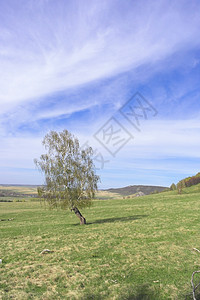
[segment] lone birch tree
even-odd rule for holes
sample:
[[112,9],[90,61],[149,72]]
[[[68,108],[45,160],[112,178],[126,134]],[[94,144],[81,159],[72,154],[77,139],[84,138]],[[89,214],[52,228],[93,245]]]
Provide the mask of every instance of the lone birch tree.
[[44,186],[38,188],[38,193],[39,197],[49,204],[51,208],[61,207],[63,210],[68,208],[75,213],[80,220],[81,225],[86,224],[86,220],[82,215],[79,209],[81,208],[90,206],[97,190],[97,184],[100,178],[95,173],[95,169],[92,158],[93,152],[91,146],[84,150],[81,149],[78,139],[65,129],[61,132],[52,131],[45,136],[42,143],[45,146],[46,154],[42,154],[39,159],[35,159],[34,161],[36,165],[44,174],[45,178],[45,182]]

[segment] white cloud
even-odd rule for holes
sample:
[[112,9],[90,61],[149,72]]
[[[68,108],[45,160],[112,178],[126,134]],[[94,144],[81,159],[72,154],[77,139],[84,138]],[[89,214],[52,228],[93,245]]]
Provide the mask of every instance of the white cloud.
[[[199,171],[199,166],[198,162],[200,157],[200,138],[199,134],[200,130],[200,122],[196,120],[162,121],[157,120],[155,121],[148,121],[143,124],[141,133],[134,134],[134,140],[122,148],[114,159],[89,133],[83,135],[76,133],[82,145],[86,140],[103,155],[104,159],[109,160],[105,165],[105,169],[100,171],[102,178],[102,183],[104,186],[110,184],[105,182],[107,176],[113,179],[116,173],[123,178],[129,176],[134,176],[135,172],[152,172],[152,174],[156,174],[155,172],[161,171],[163,178],[162,184],[167,173],[170,179],[172,174],[179,174],[181,179],[181,174],[192,174]],[[16,173],[18,168],[23,168],[23,174],[19,169],[19,178],[15,177],[17,181],[20,177],[23,183],[24,172],[29,172],[28,178],[34,178],[33,182],[37,183],[41,182],[41,174],[35,172],[35,167],[33,161],[34,158],[39,158],[41,154],[46,152],[41,144],[42,137],[33,138],[23,137],[8,137],[1,139],[0,158],[0,165],[3,170],[0,176],[0,182],[4,182],[4,168],[12,168],[16,171],[10,172],[12,178],[14,178],[12,174]],[[101,167],[101,164],[96,162],[97,168]],[[158,184],[158,174],[156,178]],[[139,183],[145,183],[141,181],[142,176]],[[154,177],[151,177],[152,183]],[[128,129],[131,130],[130,126]]]
[[[145,125],[142,126],[142,131],[139,133],[133,131],[134,139],[122,148],[116,156],[115,161],[119,161],[123,164],[134,162],[138,159],[147,159],[151,160],[173,158],[173,157],[192,158],[200,158],[199,148],[200,150],[200,122],[196,120],[162,121],[157,120],[155,121],[147,121]],[[34,137],[32,138],[26,136],[22,137],[6,137],[1,139],[0,160],[0,165],[4,167],[8,166],[28,168],[33,168],[33,159],[40,156],[44,151],[42,144],[41,146],[42,137]],[[95,149],[96,148],[108,159],[113,160],[109,153],[104,149],[92,135],[92,129],[89,134],[76,134],[82,144],[88,141],[91,146]],[[127,130],[131,131],[131,127],[130,126]]]
[[194,1],[189,5],[185,2],[181,6],[181,2],[163,1],[153,5],[151,1],[139,2],[129,1],[125,4],[113,1],[93,2],[83,1],[73,2],[60,2],[54,5],[53,1],[43,2],[28,1],[27,6],[9,7],[4,3],[1,13],[8,19],[0,21],[1,32],[0,39],[1,44],[0,51],[0,91],[1,113],[8,110],[15,105],[22,104],[58,91],[90,82],[94,80],[114,75],[123,71],[139,67],[145,64],[161,60],[182,49],[193,47],[198,43],[199,13],[199,4]]
[[41,155],[44,149],[43,148],[41,144],[42,138],[37,137],[37,138],[20,137],[16,138],[10,137],[6,137],[8,138],[2,138],[1,140],[0,159],[0,163],[1,167],[8,167],[29,169],[34,168],[34,165],[33,160]]
[[[127,87],[125,82],[116,82],[105,88],[95,99],[82,97],[66,98],[65,104],[57,97],[53,106],[49,95],[69,89],[77,92],[76,87],[81,87],[94,81],[107,78],[131,70],[134,80],[133,84],[144,81],[159,70],[173,68],[178,64],[183,63],[191,68],[198,65],[199,60],[195,60],[184,62],[184,57],[177,59],[181,54],[199,47],[200,3],[196,1],[172,1],[162,0],[158,2],[146,1],[86,1],[21,1],[14,2],[9,0],[1,3],[0,20],[0,98],[1,110],[0,135],[2,135],[0,153],[0,165],[4,168],[22,168],[26,170],[34,169],[33,158],[38,157],[43,151],[40,138],[31,137],[32,131],[26,136],[20,136],[20,131],[14,131],[22,125],[38,126],[37,121],[48,118],[54,118],[87,109],[93,109],[94,105],[111,102],[116,108],[121,106],[121,102],[126,100]],[[132,143],[126,145],[110,163],[109,167],[115,170],[136,168],[169,171],[171,168],[177,172],[189,172],[190,166],[182,166],[178,161],[174,164],[164,163],[165,158],[177,157],[198,160],[200,143],[199,134],[199,120],[157,121],[149,121],[144,125],[141,133],[134,133],[135,138]],[[87,120],[81,121],[74,125],[73,132],[79,136],[82,142],[89,140],[96,147],[100,147],[91,136],[104,122],[111,113],[108,109],[95,119],[92,124]],[[177,99],[190,89],[190,81],[186,80],[185,88],[175,86],[171,94]],[[154,88],[152,92],[157,102],[171,100],[163,90],[159,91],[161,84],[158,89]],[[41,128],[40,133],[41,137],[47,128]],[[9,136],[7,132],[11,132],[17,137]],[[17,171],[13,172],[13,178],[17,177]],[[196,81],[191,84],[192,88],[196,85]],[[3,170],[0,181],[4,178]],[[106,152],[100,146],[101,152]],[[157,160],[163,160],[158,165]]]
[[[141,128],[141,132],[137,132],[133,127],[124,123],[123,125],[134,137],[129,143],[122,148],[116,156],[116,160],[121,160],[124,164],[126,161],[131,164],[131,160],[135,161],[137,159],[154,159],[181,158],[200,158],[200,124],[199,120],[148,120],[143,122]],[[77,134],[82,142],[88,140],[94,148],[98,148],[102,153],[108,157],[108,153],[98,142],[92,135],[79,135]]]

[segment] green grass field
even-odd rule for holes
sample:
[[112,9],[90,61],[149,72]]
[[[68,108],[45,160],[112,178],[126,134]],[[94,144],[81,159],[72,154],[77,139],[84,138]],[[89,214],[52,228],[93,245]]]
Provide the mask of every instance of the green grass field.
[[[190,280],[193,271],[200,269],[200,254],[192,250],[193,247],[200,249],[200,200],[199,185],[183,191],[183,195],[178,195],[174,192],[168,192],[131,199],[119,199],[95,200],[93,207],[81,211],[89,223],[85,226],[80,226],[77,217],[69,211],[51,211],[40,206],[40,203],[28,200],[24,202],[0,203],[0,219],[7,219],[14,218],[14,221],[0,221],[0,258],[4,261],[0,266],[0,299],[24,299],[98,299],[185,299],[185,295],[191,292]],[[47,254],[39,254],[45,247],[55,252]]]

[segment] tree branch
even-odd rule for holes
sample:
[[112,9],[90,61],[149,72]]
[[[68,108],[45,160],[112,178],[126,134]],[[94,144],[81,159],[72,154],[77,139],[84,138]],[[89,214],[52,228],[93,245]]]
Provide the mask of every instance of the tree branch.
[[196,300],[195,293],[195,291],[200,284],[198,284],[195,288],[194,284],[194,280],[193,282],[194,278],[194,275],[198,273],[200,273],[200,270],[196,271],[195,270],[192,274],[191,283],[193,291],[192,293],[193,295],[193,300]]
[[200,250],[196,249],[198,248],[193,248],[193,250],[198,252],[199,254],[200,252]]

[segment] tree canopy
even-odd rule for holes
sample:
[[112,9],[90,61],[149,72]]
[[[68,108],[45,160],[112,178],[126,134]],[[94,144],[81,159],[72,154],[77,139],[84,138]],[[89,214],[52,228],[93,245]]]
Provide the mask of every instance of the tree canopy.
[[68,208],[74,211],[79,218],[81,223],[85,223],[85,220],[78,209],[85,207],[90,206],[97,190],[97,184],[100,178],[95,173],[95,167],[92,159],[93,151],[91,147],[85,149],[81,149],[78,139],[65,129],[61,132],[52,131],[45,136],[42,142],[46,150],[46,154],[42,154],[39,159],[35,159],[34,161],[36,165],[44,174],[45,178],[45,182],[44,186],[38,188],[38,193],[40,197],[49,204],[51,208],[60,207],[64,209]]
[[176,190],[176,186],[173,182],[170,187],[170,190]]

